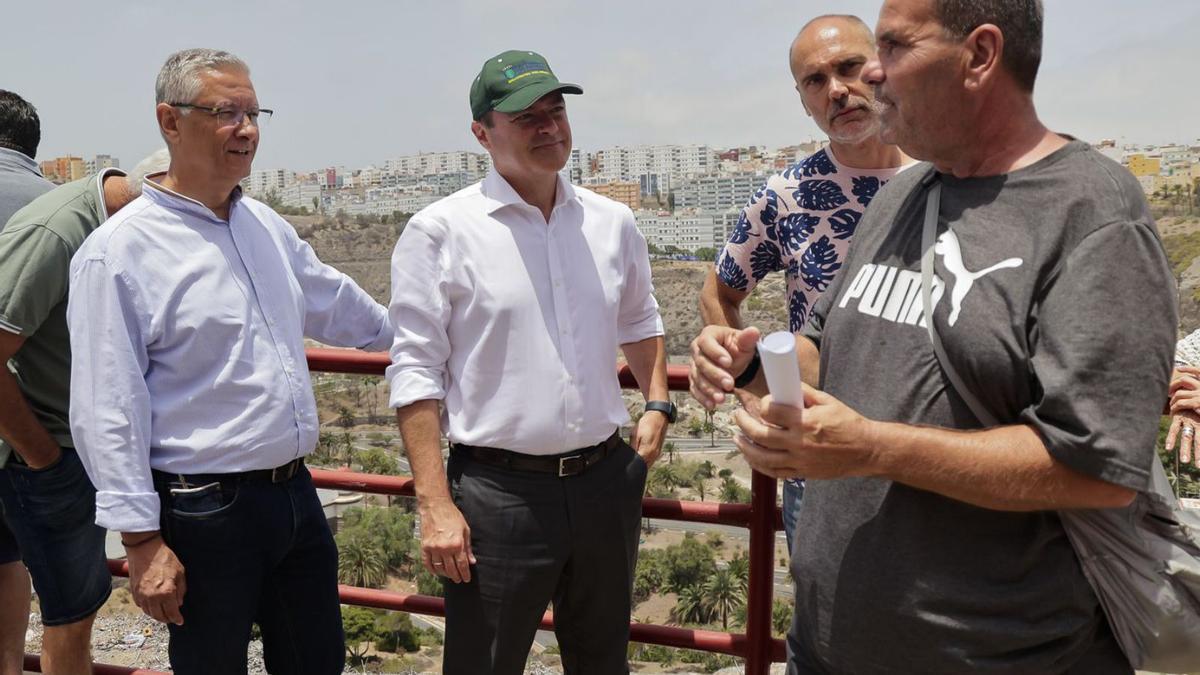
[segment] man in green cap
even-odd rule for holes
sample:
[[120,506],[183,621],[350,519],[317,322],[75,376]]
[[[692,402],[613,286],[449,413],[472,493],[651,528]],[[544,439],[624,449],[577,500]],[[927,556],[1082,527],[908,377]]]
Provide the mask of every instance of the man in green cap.
[[[644,482],[676,411],[668,399],[663,328],[652,289],[646,244],[629,208],[568,183],[560,174],[572,147],[563,94],[582,94],[580,87],[558,81],[544,58],[529,51],[509,51],[487,60],[471,87],[472,133],[493,159],[493,168],[483,181],[429,206],[411,219],[393,253],[391,315],[396,332],[388,374],[391,396],[416,481],[424,567],[446,579],[445,674],[521,673],[542,614],[552,602],[565,673],[627,673],[626,649]],[[648,403],[629,444],[617,432],[629,419],[614,372],[614,351],[622,349]],[[450,441],[449,465],[443,469],[439,439],[443,430]]]

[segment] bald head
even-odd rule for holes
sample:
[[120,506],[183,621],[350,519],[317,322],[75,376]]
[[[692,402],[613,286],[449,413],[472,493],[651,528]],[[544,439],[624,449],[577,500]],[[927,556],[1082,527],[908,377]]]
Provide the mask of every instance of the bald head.
[[863,66],[875,58],[874,37],[869,27],[858,17],[847,15],[824,15],[807,22],[791,45],[789,63],[796,87],[806,111],[833,142],[858,145],[873,137],[879,126],[873,103],[873,91],[860,78]]
[[816,41],[820,41],[831,33],[837,33],[846,38],[860,38],[873,49],[874,43],[874,36],[870,27],[859,17],[846,14],[826,14],[814,18],[807,22],[800,30],[790,46],[789,55],[789,62],[794,64],[797,54],[797,50],[806,50],[811,48]]

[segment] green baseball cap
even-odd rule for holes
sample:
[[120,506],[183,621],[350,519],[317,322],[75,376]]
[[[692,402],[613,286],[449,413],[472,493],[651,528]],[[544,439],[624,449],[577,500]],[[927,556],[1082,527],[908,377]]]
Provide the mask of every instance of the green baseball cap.
[[583,94],[582,88],[575,84],[561,83],[553,73],[544,57],[532,51],[510,50],[488,59],[471,85],[470,94],[470,103],[474,120],[480,120],[488,111],[495,110],[505,113],[515,113],[525,110],[542,97],[552,92],[559,91],[565,94]]

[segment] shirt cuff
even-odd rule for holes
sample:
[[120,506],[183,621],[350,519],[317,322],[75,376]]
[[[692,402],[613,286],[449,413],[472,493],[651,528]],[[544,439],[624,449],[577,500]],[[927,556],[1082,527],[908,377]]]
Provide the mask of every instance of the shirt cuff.
[[160,517],[160,499],[157,493],[124,493],[99,491],[96,495],[96,524],[111,531],[122,532],[139,532],[156,531],[161,528]]
[[361,348],[363,351],[372,352],[381,352],[389,350],[394,340],[395,334],[391,326],[390,322],[385,319],[379,333],[371,343]]
[[389,372],[387,376],[390,390],[389,407],[399,409],[418,401],[432,399],[439,400],[445,398],[445,391],[442,383],[443,379],[440,371],[427,369],[406,369],[400,372],[393,373]]
[[618,343],[622,345],[629,344],[664,335],[663,323],[660,315],[656,312],[651,316],[632,325],[623,326],[618,329]]

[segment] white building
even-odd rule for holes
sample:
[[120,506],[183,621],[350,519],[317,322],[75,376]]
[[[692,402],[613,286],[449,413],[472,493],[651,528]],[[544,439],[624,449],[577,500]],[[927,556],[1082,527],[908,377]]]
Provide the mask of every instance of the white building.
[[295,173],[284,169],[252,171],[250,175],[242,180],[241,184],[246,193],[252,196],[259,197],[264,196],[269,192],[273,191],[277,194],[286,186],[296,182]]
[[724,221],[719,217],[715,217],[711,214],[701,215],[671,215],[642,211],[636,214],[637,226],[649,243],[661,248],[671,246],[687,251],[694,251],[700,248],[717,248],[724,244]]
[[764,184],[768,174],[763,173],[739,173],[727,175],[704,175],[686,179],[675,188],[675,209],[690,209],[720,213],[744,206],[754,192]]
[[[706,145],[644,145],[628,147],[619,146],[599,151],[596,156],[597,162],[596,176],[604,182],[623,181],[634,181],[643,184],[643,194],[664,194],[674,189],[677,183],[688,177],[714,172],[718,164],[716,151]],[[646,188],[656,188],[652,192]]]
[[388,160],[384,164],[384,169],[395,173],[420,176],[448,173],[465,173],[482,177],[491,165],[490,156],[485,153],[456,151],[454,152],[424,153],[415,155],[410,155]]

